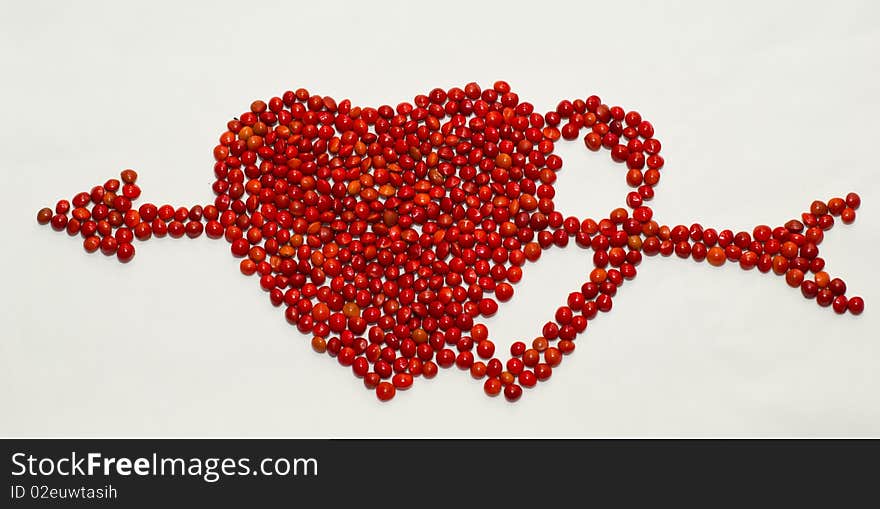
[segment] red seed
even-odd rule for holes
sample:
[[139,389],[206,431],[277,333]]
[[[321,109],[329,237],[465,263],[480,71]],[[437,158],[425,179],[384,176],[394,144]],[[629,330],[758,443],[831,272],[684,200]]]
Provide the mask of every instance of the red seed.
[[520,385],[514,384],[508,384],[504,389],[504,395],[507,400],[512,402],[516,401],[520,398],[522,394],[522,389]]
[[379,400],[384,401],[389,401],[395,396],[396,390],[394,385],[388,382],[380,382],[376,388],[376,394]]
[[847,305],[848,309],[853,315],[857,315],[861,314],[864,310],[864,300],[860,297],[853,297],[848,300]]
[[84,240],[83,244],[84,248],[87,252],[92,253],[96,251],[100,248],[101,244],[101,239],[96,236],[90,236]]
[[789,269],[786,273],[786,281],[788,285],[795,288],[799,287],[804,280],[804,274],[801,270],[797,269]]
[[129,261],[134,257],[135,253],[135,249],[133,245],[127,242],[120,242],[118,246],[116,253],[117,257],[119,261],[125,263]]
[[58,231],[62,231],[66,228],[68,221],[67,216],[59,213],[54,215],[51,219],[51,225],[54,230]]
[[858,209],[860,205],[861,201],[859,195],[855,193],[850,193],[846,195],[845,201],[848,208],[854,209]]
[[109,256],[115,254],[118,248],[118,244],[116,238],[109,236],[107,236],[101,239],[100,246],[102,253]]
[[195,238],[201,235],[204,229],[202,223],[195,221],[191,221],[186,224],[186,232],[187,236],[191,238]]
[[413,379],[412,375],[403,373],[399,373],[394,376],[392,380],[393,384],[396,389],[406,389],[410,387],[413,383]]
[[130,169],[126,169],[121,172],[121,177],[122,181],[128,184],[133,184],[137,180],[138,174],[134,170]]
[[835,312],[839,314],[843,313],[847,310],[848,304],[848,300],[844,295],[839,295],[835,297],[832,303],[832,307]]
[[487,395],[491,396],[495,396],[499,394],[502,389],[502,385],[501,381],[497,378],[488,378],[484,383],[484,391]]
[[52,209],[48,208],[43,208],[38,212],[37,216],[37,220],[39,224],[43,225],[47,224],[51,221],[54,214],[53,213]]

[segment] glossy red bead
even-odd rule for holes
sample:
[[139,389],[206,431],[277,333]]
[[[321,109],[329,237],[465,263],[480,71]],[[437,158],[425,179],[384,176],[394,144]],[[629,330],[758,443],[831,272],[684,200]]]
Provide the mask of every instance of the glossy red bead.
[[396,390],[395,386],[391,383],[387,382],[380,382],[376,387],[375,391],[377,396],[379,400],[384,401],[388,401],[392,399],[396,394]]
[[864,300],[860,297],[853,297],[848,300],[847,305],[848,309],[853,315],[857,315],[861,314],[864,310]]

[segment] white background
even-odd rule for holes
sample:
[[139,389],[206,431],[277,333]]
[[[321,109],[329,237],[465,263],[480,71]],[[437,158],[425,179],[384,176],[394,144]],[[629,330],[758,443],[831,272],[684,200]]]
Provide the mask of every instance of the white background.
[[[207,2],[199,8],[184,2],[4,2],[0,31],[2,78],[0,137],[4,227],[0,357],[0,435],[365,436],[876,436],[880,428],[877,252],[880,248],[876,148],[880,113],[880,9],[875,2],[692,2],[674,5],[670,2],[350,2]],[[854,226],[835,225],[819,248],[831,274],[846,279],[850,295],[864,295],[868,308],[861,317],[839,316],[804,299],[777,277],[676,259],[648,258],[616,297],[614,311],[595,320],[554,375],[514,405],[484,396],[481,383],[454,367],[383,404],[334,359],[312,353],[308,339],[288,324],[252,278],[242,277],[225,241],[156,239],[137,245],[137,258],[127,265],[82,250],[81,241],[36,225],[35,211],[133,168],[139,172],[144,201],[188,206],[212,202],[212,149],[229,118],[246,110],[251,101],[300,87],[363,105],[395,104],[436,87],[462,86],[472,80],[488,87],[499,78],[543,112],[568,99],[598,94],[607,102],[640,111],[655,126],[667,163],[653,206],[659,222],[748,229],[763,222],[776,226],[807,209],[811,201],[858,191],[864,199]],[[527,266],[515,298],[487,323],[500,350],[516,339],[530,340],[587,275],[592,253],[572,247],[547,253],[538,264]],[[591,154],[577,141],[559,147],[565,163],[557,184],[559,210],[599,218],[624,202],[624,172],[606,154]]]

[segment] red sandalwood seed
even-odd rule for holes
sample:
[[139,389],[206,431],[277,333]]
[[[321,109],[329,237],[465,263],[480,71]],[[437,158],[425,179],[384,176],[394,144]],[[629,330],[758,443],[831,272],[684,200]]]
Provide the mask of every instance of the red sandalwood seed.
[[844,295],[839,295],[835,297],[832,303],[832,308],[836,313],[841,314],[845,312],[848,306],[848,300]]
[[825,307],[829,306],[835,298],[833,293],[829,289],[820,289],[816,297],[817,302],[820,306]]
[[106,236],[101,239],[100,246],[102,253],[108,256],[115,254],[115,253],[118,248],[118,243],[114,237]]
[[380,401],[389,401],[395,396],[396,390],[395,386],[391,383],[387,382],[380,382],[376,387],[376,395]]
[[849,310],[853,315],[857,315],[861,314],[864,310],[864,300],[860,297],[853,297],[848,300],[847,306]]
[[846,195],[845,201],[848,208],[854,209],[858,209],[860,205],[861,201],[859,195],[855,193],[850,193]]
[[518,400],[522,395],[522,389],[520,385],[514,384],[509,384],[504,388],[504,392],[505,398],[509,401],[513,402]]
[[125,263],[129,261],[134,257],[135,253],[135,249],[133,245],[128,242],[120,242],[117,249],[116,254],[119,261]]
[[497,396],[501,392],[502,388],[502,382],[497,378],[493,377],[487,379],[484,383],[484,391],[487,395],[492,396]]
[[48,208],[43,208],[38,212],[37,217],[38,223],[42,225],[48,224],[51,220],[54,215],[52,209]]

